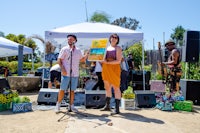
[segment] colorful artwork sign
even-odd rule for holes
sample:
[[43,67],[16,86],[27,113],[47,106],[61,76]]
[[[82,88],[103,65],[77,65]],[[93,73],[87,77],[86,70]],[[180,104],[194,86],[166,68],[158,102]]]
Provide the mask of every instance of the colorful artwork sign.
[[103,61],[105,57],[107,45],[108,43],[108,39],[94,39],[96,40],[92,40],[92,44],[90,49],[90,53],[88,57],[88,61]]

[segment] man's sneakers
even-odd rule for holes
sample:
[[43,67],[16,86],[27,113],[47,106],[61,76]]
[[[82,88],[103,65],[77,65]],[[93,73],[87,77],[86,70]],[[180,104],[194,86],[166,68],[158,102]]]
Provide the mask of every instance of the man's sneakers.
[[71,105],[71,110],[74,112],[78,112],[78,108],[77,110],[74,106],[74,104]]
[[58,103],[57,101],[55,109],[55,113],[59,113],[60,111],[60,109],[61,103]]
[[[57,102],[55,109],[55,113],[59,113],[60,111],[60,109],[61,103],[59,103]],[[72,112],[78,112],[78,109],[75,108],[73,104],[72,103],[71,108]]]

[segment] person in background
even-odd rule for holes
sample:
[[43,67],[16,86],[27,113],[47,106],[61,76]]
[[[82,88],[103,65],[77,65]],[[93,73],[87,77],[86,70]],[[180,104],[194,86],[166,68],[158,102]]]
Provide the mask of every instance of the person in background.
[[121,98],[120,83],[121,66],[120,65],[122,58],[122,48],[116,44],[120,43],[119,42],[119,36],[116,34],[112,34],[109,38],[110,45],[107,47],[106,52],[106,56],[104,61],[102,61],[102,77],[104,82],[104,86],[106,91],[106,104],[103,109],[100,110],[103,111],[110,111],[110,102],[112,95],[111,91],[112,87],[114,89],[115,101],[115,109],[111,114],[111,115],[118,114],[120,113],[119,108]]
[[50,80],[48,84],[48,88],[52,88],[53,85],[56,89],[57,85],[56,87],[58,81],[60,84],[61,80],[61,69],[59,65],[60,64],[56,64],[50,68]]
[[98,61],[96,61],[95,70],[94,69],[96,76],[97,74],[98,80],[98,81],[96,85],[94,86],[93,90],[96,90],[98,86],[99,88],[99,90],[104,90],[104,83],[102,79],[102,64]]
[[171,40],[170,40],[165,43],[165,47],[170,51],[170,56],[169,54],[168,61],[166,62],[162,62],[162,65],[166,65],[167,67],[170,71],[168,75],[169,77],[169,79],[167,79],[167,83],[168,83],[170,87],[170,91],[173,92],[171,91],[179,92],[180,88],[180,84],[179,84],[182,72],[180,63],[181,61],[180,51],[175,47],[175,42]]
[[128,55],[127,62],[130,70],[133,70],[134,68],[134,62],[132,53],[129,53]]
[[127,61],[129,69],[128,83],[130,83],[133,79],[133,74],[134,64],[133,57],[132,53],[129,53],[128,56]]
[[96,74],[95,73],[96,62],[91,62],[90,70],[90,74],[92,75]]
[[[69,89],[72,90],[67,93],[70,95],[70,102],[69,104],[71,111],[75,112],[79,111],[74,107],[74,99],[75,95],[74,92],[78,85],[79,73],[79,63],[81,62],[85,62],[88,56],[88,51],[84,56],[81,51],[78,47],[75,46],[76,41],[77,43],[77,38],[75,35],[71,34],[70,33],[67,37],[68,45],[62,48],[60,52],[59,51],[58,62],[59,66],[60,64],[61,70],[61,81],[60,90],[59,90],[57,103],[55,108],[55,112],[57,113],[61,110],[60,109],[61,102],[64,96],[65,91],[68,89]],[[68,88],[69,84],[71,79],[71,86]]]
[[129,70],[128,64],[126,58],[123,56],[121,63],[121,75],[120,88],[122,94],[128,87],[128,84]]
[[8,67],[4,67],[4,77],[7,78],[9,76],[11,76],[11,74]]

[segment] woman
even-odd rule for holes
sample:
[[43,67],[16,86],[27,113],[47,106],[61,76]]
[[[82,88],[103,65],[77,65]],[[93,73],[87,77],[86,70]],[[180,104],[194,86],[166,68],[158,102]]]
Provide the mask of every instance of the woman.
[[104,87],[106,91],[106,104],[104,108],[100,111],[110,111],[110,102],[112,94],[111,91],[112,87],[114,89],[115,99],[115,109],[111,114],[111,115],[118,114],[120,113],[119,108],[121,96],[120,85],[120,79],[121,69],[120,65],[122,58],[122,50],[120,46],[116,46],[119,42],[119,36],[116,34],[112,34],[109,38],[110,46],[107,47],[106,55],[105,59],[102,63],[102,76],[104,83]]

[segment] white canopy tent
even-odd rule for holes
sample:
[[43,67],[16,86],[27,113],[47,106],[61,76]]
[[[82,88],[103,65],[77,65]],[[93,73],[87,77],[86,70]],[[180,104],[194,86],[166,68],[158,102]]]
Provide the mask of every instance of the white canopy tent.
[[[27,47],[7,39],[2,37],[0,37],[0,57],[18,56],[18,75],[21,76],[23,72],[22,73],[23,67],[22,69],[23,65],[23,55],[28,54],[33,54],[33,52],[32,48]],[[33,62],[33,58],[32,61],[32,70],[34,69]]]
[[76,46],[83,50],[85,49],[89,49],[93,39],[108,38],[111,34],[116,33],[118,34],[120,38],[120,42],[119,45],[123,47],[121,48],[125,48],[133,44],[142,40],[143,40],[143,33],[128,29],[113,25],[109,24],[102,23],[96,22],[85,22],[83,23],[75,24],[50,30],[49,31],[45,31],[45,38],[48,42],[49,41],[55,46],[60,49],[61,48],[65,45],[67,44],[67,35],[69,34],[73,34],[77,36],[78,41],[76,44]]
[[[0,37],[0,57],[5,57],[14,56],[18,56],[18,53],[19,45],[22,45],[17,43],[2,37]],[[23,55],[28,54],[32,54],[33,52],[32,48],[26,47],[28,46],[23,46]]]
[[[76,44],[79,48],[83,50],[88,49],[90,48],[92,41],[92,40],[96,39],[105,38],[109,38],[110,35],[114,33],[116,33],[119,35],[120,39],[119,46],[121,46],[123,49],[128,47],[134,44],[135,43],[143,40],[143,33],[141,32],[136,31],[128,29],[113,25],[109,24],[102,23],[96,22],[82,22],[84,23],[80,23],[54,29],[47,31],[45,31],[45,37],[46,41],[49,41],[60,50],[63,46],[67,45],[67,35],[69,34],[73,34],[77,36],[78,41]],[[142,70],[144,67],[144,47],[142,46],[143,50],[142,49],[143,56]],[[145,84],[145,80],[144,69],[143,72],[143,84]],[[145,89],[145,85],[143,85],[144,91]],[[143,43],[141,44],[144,45]]]

